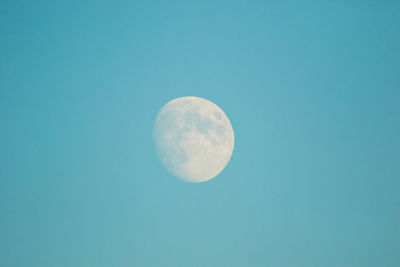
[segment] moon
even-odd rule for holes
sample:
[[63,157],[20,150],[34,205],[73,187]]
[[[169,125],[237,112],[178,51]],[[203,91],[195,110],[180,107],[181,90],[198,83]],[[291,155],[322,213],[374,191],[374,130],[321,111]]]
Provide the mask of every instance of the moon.
[[181,179],[188,182],[197,183],[208,181],[218,175],[227,165],[231,157],[234,146],[234,132],[230,121],[222,109],[212,102],[203,98],[192,96],[187,96],[174,99],[165,104],[159,112],[155,121],[153,133],[156,148],[161,161],[167,171]]

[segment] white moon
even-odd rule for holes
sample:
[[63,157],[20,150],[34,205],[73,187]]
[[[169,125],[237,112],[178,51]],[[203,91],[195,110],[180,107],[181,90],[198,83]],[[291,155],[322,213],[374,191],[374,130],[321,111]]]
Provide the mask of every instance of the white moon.
[[154,134],[155,144],[161,161],[167,170],[174,175],[186,181],[196,183],[208,181],[216,176],[225,168],[231,157],[234,146],[234,133],[230,121],[222,109],[210,101],[199,97],[188,96],[174,99],[162,107],[157,116],[154,127]]

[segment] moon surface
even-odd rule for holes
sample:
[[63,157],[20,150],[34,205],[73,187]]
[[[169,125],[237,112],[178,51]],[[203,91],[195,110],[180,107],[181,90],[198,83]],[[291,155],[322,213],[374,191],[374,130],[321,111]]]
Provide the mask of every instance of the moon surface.
[[190,96],[173,99],[162,107],[157,116],[154,127],[154,135],[155,145],[162,163],[170,173],[188,182],[198,183],[207,181],[218,175],[227,165],[231,157],[234,146],[234,133],[230,121],[222,109],[212,102],[203,98]]

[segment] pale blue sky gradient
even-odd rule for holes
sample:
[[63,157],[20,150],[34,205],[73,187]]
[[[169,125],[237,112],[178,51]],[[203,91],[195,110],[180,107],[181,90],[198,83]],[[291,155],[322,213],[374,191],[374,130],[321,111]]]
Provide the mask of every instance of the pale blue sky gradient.
[[[0,266],[281,266],[350,267],[400,266],[400,33],[400,1],[142,1],[3,1],[0,8]],[[184,183],[168,174],[159,162],[152,140],[152,127],[158,111],[170,99],[188,95],[207,98],[222,108],[231,120],[235,133],[235,149],[229,165],[217,178],[202,184]]]

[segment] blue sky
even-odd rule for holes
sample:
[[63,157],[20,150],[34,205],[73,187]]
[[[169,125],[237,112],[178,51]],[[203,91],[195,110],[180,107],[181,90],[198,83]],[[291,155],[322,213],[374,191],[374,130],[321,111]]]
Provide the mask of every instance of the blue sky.
[[[400,68],[399,1],[168,1],[3,1],[0,7],[0,266],[353,266],[400,266],[400,104]],[[217,178],[202,184],[184,183],[167,173],[159,161],[152,141],[152,127],[158,111],[170,99],[189,95],[207,98],[222,108],[231,120],[235,133],[235,149],[229,165]]]

